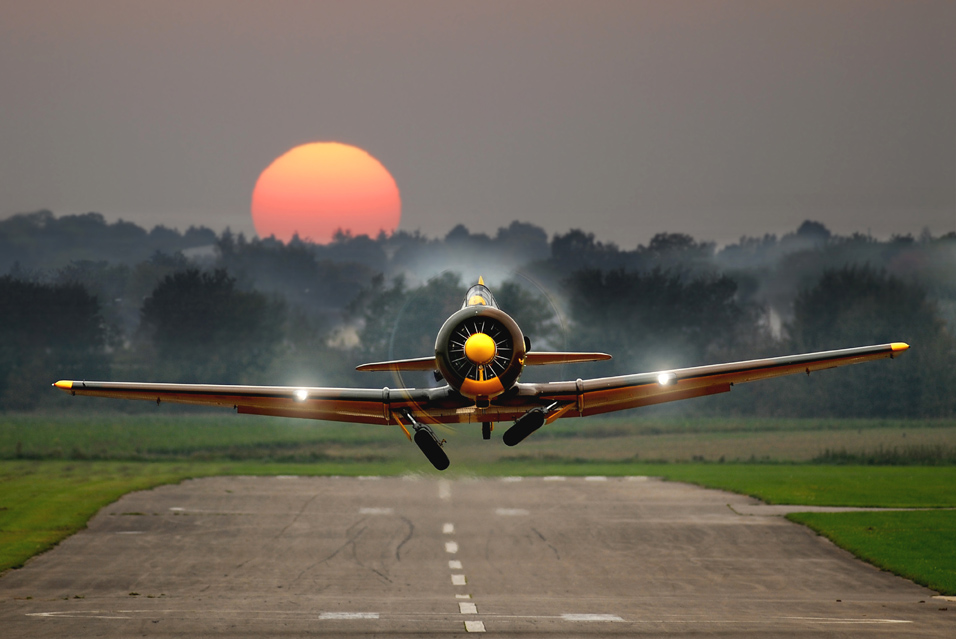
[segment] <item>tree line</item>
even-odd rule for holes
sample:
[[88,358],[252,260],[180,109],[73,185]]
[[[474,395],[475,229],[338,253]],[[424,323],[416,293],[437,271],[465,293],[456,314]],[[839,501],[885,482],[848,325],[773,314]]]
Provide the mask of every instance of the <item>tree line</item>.
[[[429,354],[442,321],[459,306],[465,288],[480,274],[490,281],[502,308],[514,316],[538,349],[605,350],[615,357],[609,362],[528,369],[523,379],[540,380],[610,375],[895,341],[908,341],[914,348],[897,362],[873,364],[740,387],[728,396],[695,400],[673,409],[692,413],[821,416],[951,416],[956,410],[956,377],[951,370],[956,347],[952,335],[956,236],[895,237],[883,242],[864,236],[837,237],[813,221],[782,237],[747,238],[723,248],[679,234],[658,234],[645,246],[626,251],[577,229],[549,238],[541,229],[518,221],[492,237],[457,228],[441,241],[406,233],[372,238],[343,235],[327,246],[191,232],[211,244],[201,252],[153,250],[148,257],[123,258],[104,252],[101,259],[73,259],[44,270],[16,261],[0,279],[0,410],[29,410],[61,401],[48,385],[60,378],[345,386],[435,385],[431,376],[356,373],[353,367],[361,362]],[[57,218],[16,219],[21,244],[33,219],[56,227]],[[89,228],[109,226],[99,218]]]

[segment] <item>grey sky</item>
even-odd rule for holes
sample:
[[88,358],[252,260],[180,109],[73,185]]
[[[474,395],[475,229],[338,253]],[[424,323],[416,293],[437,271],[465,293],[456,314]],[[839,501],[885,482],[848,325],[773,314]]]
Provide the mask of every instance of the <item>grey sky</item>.
[[257,176],[275,157],[298,143],[331,139],[361,146],[382,161],[395,177],[404,199],[401,228],[439,237],[459,222],[485,233],[516,219],[536,223],[552,233],[578,226],[629,249],[662,230],[723,242],[745,235],[792,230],[805,218],[819,219],[837,232],[917,233],[926,225],[936,234],[956,228],[956,2],[803,0],[612,2],[315,2],[50,0],[3,1],[0,17],[0,216],[46,208],[60,214],[94,211],[149,226],[202,224],[253,233],[248,202]]

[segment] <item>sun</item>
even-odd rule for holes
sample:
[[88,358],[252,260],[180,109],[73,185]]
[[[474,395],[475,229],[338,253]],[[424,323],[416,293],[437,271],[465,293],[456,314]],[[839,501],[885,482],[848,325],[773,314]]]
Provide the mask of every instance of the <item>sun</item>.
[[296,233],[301,239],[319,243],[329,243],[338,230],[375,237],[381,232],[392,233],[397,229],[401,214],[400,194],[394,178],[382,164],[369,153],[357,147],[337,142],[313,142],[294,147],[273,161],[260,175],[252,192],[251,212],[256,231],[261,238],[273,236],[287,243]]

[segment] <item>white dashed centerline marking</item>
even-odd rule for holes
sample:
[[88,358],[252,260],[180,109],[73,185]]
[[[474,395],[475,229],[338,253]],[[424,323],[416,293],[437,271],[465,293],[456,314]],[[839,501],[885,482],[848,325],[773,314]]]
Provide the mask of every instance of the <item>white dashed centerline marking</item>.
[[507,483],[513,483],[522,481],[523,478],[520,476],[504,476],[506,477],[502,477],[500,481]]
[[[471,601],[459,601],[459,610],[460,614],[474,615],[478,614],[477,605]],[[465,631],[470,633],[475,632],[486,632],[483,621],[477,620],[464,621]],[[449,482],[442,480],[439,484],[439,497],[443,499],[450,499],[451,491]],[[465,574],[457,573],[450,575],[452,586],[467,586],[467,581]],[[456,541],[447,541],[444,546],[447,554],[457,554],[459,547]],[[450,570],[463,570],[461,560],[448,560],[448,566]],[[442,532],[447,535],[454,534],[455,528],[453,523],[443,523]],[[456,600],[472,600],[472,594],[455,594]],[[520,477],[510,479],[520,481]]]
[[382,507],[364,507],[359,509],[359,513],[367,515],[388,515],[393,514],[394,510],[392,508]]
[[605,476],[586,476],[584,481],[599,481],[603,482],[608,480],[609,479]]
[[542,477],[543,481],[566,481],[566,477],[564,476],[544,476],[546,477]]
[[498,508],[495,510],[495,514],[501,516],[519,516],[528,515],[529,511],[525,509],[515,508]]

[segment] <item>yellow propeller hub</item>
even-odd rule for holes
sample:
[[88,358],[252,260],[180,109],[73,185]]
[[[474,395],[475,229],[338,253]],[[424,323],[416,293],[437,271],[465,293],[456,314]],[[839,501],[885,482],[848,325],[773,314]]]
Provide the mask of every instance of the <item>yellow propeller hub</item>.
[[469,336],[464,345],[464,352],[469,361],[477,365],[486,365],[494,359],[497,351],[495,341],[491,337],[486,334],[479,332]]

